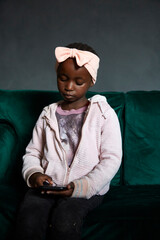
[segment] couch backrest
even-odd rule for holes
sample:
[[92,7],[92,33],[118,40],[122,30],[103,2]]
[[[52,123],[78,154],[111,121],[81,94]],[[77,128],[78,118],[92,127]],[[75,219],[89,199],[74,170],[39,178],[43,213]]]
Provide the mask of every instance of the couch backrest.
[[[31,138],[33,128],[44,106],[48,105],[61,99],[61,97],[59,93],[55,91],[44,91],[26,90],[14,91],[0,90],[0,155],[0,182],[14,181],[16,183],[21,178],[22,157],[25,152],[25,149]],[[123,135],[123,127],[124,93],[108,93],[106,92],[101,94],[106,96],[109,103],[115,110],[119,118]],[[121,182],[121,168],[112,181],[112,185],[119,185]],[[86,97],[90,97],[98,93],[89,92]]]
[[[120,122],[123,139],[123,145],[124,149],[123,154],[123,161],[120,169],[112,181],[112,185],[116,186],[120,184],[133,185],[141,185],[160,184],[160,159],[159,155],[160,149],[160,91],[152,91],[148,92],[144,91],[137,91],[125,93],[111,92],[107,92],[99,93],[107,97],[108,103],[115,109]],[[45,106],[53,102],[56,102],[62,98],[58,92],[50,91],[37,91],[33,90],[15,91],[0,90],[0,171],[0,182],[14,181],[16,183],[21,178],[22,157],[25,151],[25,149],[32,136],[32,131],[37,119],[43,108]],[[89,92],[86,97],[90,97],[98,93],[96,92]]]
[[25,151],[25,147],[26,147],[32,135],[32,131],[35,123],[38,117],[44,106],[49,104],[60,99],[60,95],[56,92],[44,91],[14,91],[0,90],[0,143],[0,167],[0,182],[14,181],[17,182],[21,177],[22,157]]
[[128,185],[143,185],[160,184],[160,91],[152,91],[148,92],[142,91],[134,92],[128,92],[125,96],[125,123],[124,146],[124,183]]

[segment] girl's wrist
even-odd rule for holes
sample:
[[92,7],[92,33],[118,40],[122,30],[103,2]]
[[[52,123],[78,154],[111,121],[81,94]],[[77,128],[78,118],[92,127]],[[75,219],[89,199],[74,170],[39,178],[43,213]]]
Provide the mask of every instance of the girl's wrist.
[[40,173],[41,172],[35,172],[37,173],[33,173],[29,178],[29,182],[32,187],[34,187],[36,182],[37,177],[44,174]]

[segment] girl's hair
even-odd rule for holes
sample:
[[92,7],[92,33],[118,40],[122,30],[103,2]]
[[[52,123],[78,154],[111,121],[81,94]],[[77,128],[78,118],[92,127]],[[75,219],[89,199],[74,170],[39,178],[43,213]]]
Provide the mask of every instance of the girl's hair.
[[88,51],[93,53],[98,56],[98,55],[94,49],[88,45],[86,44],[80,43],[74,42],[76,43],[72,43],[66,46],[68,48],[75,48],[79,50]]

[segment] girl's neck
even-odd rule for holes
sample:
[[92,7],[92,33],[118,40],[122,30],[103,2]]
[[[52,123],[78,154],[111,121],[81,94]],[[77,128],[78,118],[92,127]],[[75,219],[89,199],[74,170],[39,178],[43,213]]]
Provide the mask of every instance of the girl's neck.
[[89,103],[88,99],[86,99],[80,102],[71,102],[63,101],[61,104],[61,108],[64,110],[68,110],[75,109],[75,110],[83,107],[87,105],[89,105]]

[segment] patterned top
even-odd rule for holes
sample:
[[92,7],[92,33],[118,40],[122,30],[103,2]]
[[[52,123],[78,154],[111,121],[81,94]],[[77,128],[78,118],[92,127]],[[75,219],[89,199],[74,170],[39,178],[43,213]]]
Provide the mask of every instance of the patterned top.
[[72,163],[76,150],[77,150],[81,135],[81,131],[84,119],[85,114],[85,110],[86,112],[88,106],[85,106],[79,109],[75,110],[76,109],[68,110],[63,110],[60,105],[57,107],[56,114],[57,120],[58,122],[60,137],[62,144],[63,148],[64,148],[66,153],[68,166],[70,166]]

